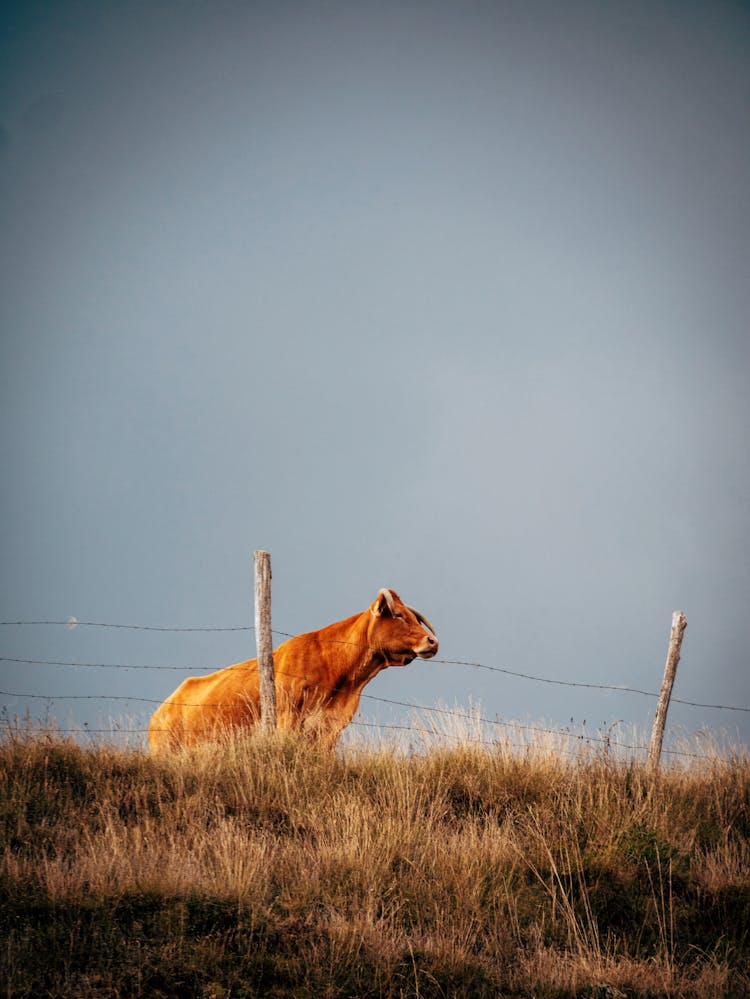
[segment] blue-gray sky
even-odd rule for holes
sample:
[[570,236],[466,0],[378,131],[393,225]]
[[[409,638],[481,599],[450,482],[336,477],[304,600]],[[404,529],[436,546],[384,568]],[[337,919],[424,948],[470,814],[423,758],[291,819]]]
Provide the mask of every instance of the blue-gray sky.
[[[3,620],[67,619],[191,627],[252,624],[252,551],[272,551],[275,628],[296,634],[363,610],[382,586],[392,586],[435,621],[445,659],[469,660],[550,678],[659,690],[672,611],[684,609],[689,622],[674,696],[701,702],[750,707],[750,395],[750,8],[742,3],[602,2],[104,2],[4,4],[0,32],[0,271]],[[420,662],[379,676],[367,693],[418,704],[479,705],[486,716],[596,729],[622,719],[648,731],[655,702],[639,696],[547,685],[462,666]],[[218,667],[254,654],[253,633],[166,634],[84,629],[3,627],[3,657]],[[1,689],[16,693],[166,696],[182,676],[170,671],[75,670],[0,662]],[[148,704],[57,700],[49,709],[65,725],[147,717]],[[750,735],[750,714],[672,706],[670,724]],[[362,720],[398,721],[410,711],[368,700]],[[3,696],[10,712],[44,713],[46,703]]]

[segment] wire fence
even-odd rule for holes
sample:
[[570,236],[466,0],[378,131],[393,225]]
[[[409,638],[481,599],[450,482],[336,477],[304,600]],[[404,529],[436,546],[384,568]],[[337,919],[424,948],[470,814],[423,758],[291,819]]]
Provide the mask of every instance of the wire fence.
[[[361,699],[389,706],[409,709],[425,719],[450,718],[495,731],[549,736],[588,746],[600,746],[608,755],[612,748],[628,752],[646,752],[648,747],[623,742],[611,737],[610,733],[575,732],[562,728],[551,728],[484,716],[479,712],[432,706],[363,693]],[[481,670],[544,684],[630,694],[656,699],[658,693],[627,685],[595,683],[539,676],[496,665],[467,660],[433,658],[432,662]],[[254,626],[210,627],[175,627],[70,620],[0,621],[0,628],[40,626],[75,628],[93,628],[168,633],[254,632]],[[0,662],[92,670],[137,670],[178,671],[197,676],[206,670],[214,672],[216,668],[191,665],[87,662],[65,659],[46,659],[0,656]],[[45,701],[49,703],[64,701],[100,701],[160,705],[163,699],[117,694],[42,694],[0,690],[0,697]],[[94,728],[86,724],[80,727],[55,730],[63,734],[91,736],[109,734],[145,735],[149,728],[139,727],[127,728],[115,723],[108,728]],[[424,723],[419,726],[365,721],[355,718],[350,724],[354,727],[377,730],[426,734]],[[690,707],[733,712],[750,713],[750,707],[696,701],[672,697],[671,702]],[[665,755],[698,759],[711,758],[686,750],[664,749]],[[443,731],[442,738],[494,745],[497,739],[455,737]],[[196,704],[171,701],[175,706],[193,708],[221,708],[227,704]],[[297,637],[294,633],[274,629],[273,634],[287,639]],[[327,641],[367,648],[360,643],[346,642],[337,639]],[[254,666],[237,664],[232,668],[256,671]],[[296,679],[307,679],[306,674],[280,674]],[[528,744],[514,743],[522,748],[528,748]]]

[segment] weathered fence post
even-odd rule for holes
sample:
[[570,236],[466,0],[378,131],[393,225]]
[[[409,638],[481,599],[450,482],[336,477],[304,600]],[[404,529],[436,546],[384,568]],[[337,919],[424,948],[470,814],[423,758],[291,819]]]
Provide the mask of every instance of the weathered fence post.
[[261,726],[263,732],[271,732],[276,729],[277,717],[271,626],[271,576],[270,553],[257,549],[254,554],[255,584],[255,621],[258,665],[260,684]]
[[687,623],[684,613],[676,610],[673,614],[668,652],[663,681],[655,715],[649,752],[648,763],[649,770],[655,772],[658,768],[661,752],[668,708],[680,655],[682,639]]

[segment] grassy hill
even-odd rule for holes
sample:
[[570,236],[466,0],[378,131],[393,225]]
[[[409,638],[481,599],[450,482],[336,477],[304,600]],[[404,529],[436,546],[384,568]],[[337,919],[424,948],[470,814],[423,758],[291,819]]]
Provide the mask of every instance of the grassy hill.
[[255,996],[404,997],[514,996],[519,997],[741,996],[750,994],[750,760],[715,757],[649,777],[641,765],[590,756],[572,760],[547,743],[528,747],[460,745],[412,755],[385,746],[321,755],[292,738],[228,739],[226,743],[163,760],[105,745],[85,749],[52,733],[41,735],[8,730],[0,748],[0,989],[7,996],[113,997],[134,996],[226,999]]

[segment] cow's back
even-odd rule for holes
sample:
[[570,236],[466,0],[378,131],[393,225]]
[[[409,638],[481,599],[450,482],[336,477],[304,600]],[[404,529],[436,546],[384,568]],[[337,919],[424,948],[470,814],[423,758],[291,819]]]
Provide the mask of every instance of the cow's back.
[[[275,679],[278,727],[283,730],[310,723],[313,729],[326,733],[322,738],[334,744],[340,730],[350,721],[359,701],[359,689],[352,689],[348,682],[354,663],[362,658],[364,646],[361,625],[370,617],[368,611],[322,629],[291,638],[274,651]],[[255,725],[260,719],[260,696],[257,660],[253,659],[227,667],[209,675],[186,679],[153,715],[149,729],[149,743],[152,753],[211,739],[232,728]],[[363,685],[370,677],[363,677],[359,686]]]
[[155,712],[149,726],[149,746],[152,753],[182,745],[189,745],[214,737],[230,727],[243,724],[253,724],[259,716],[259,687],[256,660],[250,660],[223,669],[203,677],[191,677],[185,680]]

